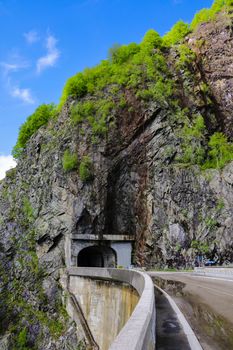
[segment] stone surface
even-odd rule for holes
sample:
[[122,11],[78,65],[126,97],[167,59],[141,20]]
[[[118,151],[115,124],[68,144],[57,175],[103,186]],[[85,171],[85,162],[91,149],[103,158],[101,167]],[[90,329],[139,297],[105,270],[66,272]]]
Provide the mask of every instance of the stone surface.
[[[70,338],[70,326],[76,332],[76,327],[68,322],[58,309],[65,297],[59,282],[60,269],[72,265],[78,258],[71,239],[76,235],[94,235],[102,245],[108,246],[108,241],[102,239],[105,235],[128,236],[133,238],[132,264],[146,267],[193,267],[198,250],[194,243],[204,246],[210,258],[215,259],[221,264],[233,261],[232,227],[233,223],[233,179],[232,174],[233,162],[221,170],[201,171],[198,166],[185,166],[177,163],[176,158],[181,152],[180,130],[182,122],[169,104],[162,105],[157,101],[144,101],[139,99],[132,90],[122,91],[133,111],[115,109],[109,118],[114,120],[114,127],[110,128],[107,136],[99,139],[97,143],[92,142],[91,129],[86,123],[74,127],[70,121],[70,107],[75,101],[69,99],[57,119],[51,120],[47,127],[42,127],[29,141],[16,169],[9,172],[5,180],[0,182],[0,333],[2,337],[14,323],[17,335],[25,326],[28,330],[29,345],[33,346],[42,334],[42,340],[35,346],[40,350],[67,349],[78,344],[81,333]],[[176,100],[180,107],[188,109],[191,115],[201,113],[206,121],[208,135],[217,130],[224,131],[232,142],[232,97],[233,93],[232,78],[232,21],[221,13],[215,22],[201,25],[198,30],[187,39],[187,43],[197,54],[195,61],[190,64],[190,76],[176,69],[177,52],[175,48],[166,53],[171,77],[176,83]],[[81,181],[78,171],[64,172],[62,165],[62,157],[67,148],[76,153],[79,159],[88,154],[93,162],[93,180],[88,182]],[[59,320],[62,330],[53,330],[53,320]],[[200,88],[206,83],[210,90],[207,97]],[[106,98],[110,97],[106,89]]]

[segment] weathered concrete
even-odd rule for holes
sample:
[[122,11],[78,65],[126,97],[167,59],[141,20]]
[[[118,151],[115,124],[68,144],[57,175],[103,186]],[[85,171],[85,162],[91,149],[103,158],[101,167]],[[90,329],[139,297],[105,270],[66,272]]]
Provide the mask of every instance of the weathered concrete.
[[111,344],[130,317],[139,299],[138,293],[129,285],[123,284],[115,281],[97,280],[89,277],[71,276],[70,279],[70,290],[76,297],[79,302],[88,325],[95,340],[101,350],[108,350]]
[[[89,278],[96,280],[105,280],[116,281],[129,284],[138,292],[140,298],[131,316],[125,325],[110,346],[108,350],[154,350],[155,346],[155,311],[154,288],[152,281],[149,276],[141,272],[132,270],[110,269],[88,268],[70,268],[68,271],[70,278],[70,289],[74,292],[76,287],[79,288],[77,280],[81,281],[80,277]],[[108,324],[106,329],[105,334],[110,332]],[[96,307],[101,306],[101,303],[97,303]],[[116,315],[115,316],[115,321],[118,322]]]
[[219,268],[213,267],[196,267],[194,270],[194,274],[197,275],[203,276],[210,277],[224,278],[233,280],[233,268],[229,268],[217,267]]
[[[125,268],[129,268],[131,264],[132,244],[134,237],[127,235],[104,235],[102,238],[97,235],[89,234],[80,235],[82,234],[73,234],[70,242],[70,246],[67,250],[68,254],[70,251],[71,258],[70,262],[68,266],[79,266],[79,264],[77,263],[80,252],[89,247],[98,247],[103,250],[103,253],[110,249],[114,250],[115,257],[114,262],[111,258],[110,264],[103,256],[104,261],[104,265],[101,267],[112,268],[119,266],[121,266]],[[96,265],[92,265],[95,267],[100,267],[102,266]],[[89,264],[84,266],[90,266]]]

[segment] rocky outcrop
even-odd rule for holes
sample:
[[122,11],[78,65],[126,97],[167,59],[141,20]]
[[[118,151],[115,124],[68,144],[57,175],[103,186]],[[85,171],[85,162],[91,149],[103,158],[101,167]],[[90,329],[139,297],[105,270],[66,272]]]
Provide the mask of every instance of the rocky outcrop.
[[[64,267],[69,266],[72,253],[69,246],[71,234],[96,234],[101,238],[103,234],[131,235],[135,237],[133,263],[144,267],[187,267],[195,265],[195,256],[205,254],[221,263],[233,262],[232,238],[233,162],[221,170],[202,170],[197,166],[185,166],[177,161],[181,152],[181,141],[180,132],[183,123],[169,102],[162,104],[157,101],[143,101],[130,89],[121,90],[129,107],[114,108],[109,119],[114,119],[114,126],[109,129],[105,137],[100,137],[97,142],[93,142],[90,128],[87,123],[75,125],[71,124],[70,109],[76,101],[69,98],[57,119],[52,119],[46,128],[41,128],[30,140],[15,170],[11,170],[0,186],[0,321],[0,334],[5,336],[0,339],[0,347],[12,349],[26,340],[28,345],[37,349],[75,349],[82,338],[81,329],[77,334],[76,327],[68,319],[62,303],[66,297],[60,285],[60,274]],[[176,93],[173,97],[182,108],[186,108],[192,113],[204,115],[208,133],[221,129],[232,139],[232,97],[233,93],[232,66],[232,21],[222,13],[215,22],[201,25],[198,30],[187,39],[187,43],[196,53],[196,59],[189,64],[189,74],[181,69],[177,70],[175,62],[178,56],[176,47],[166,53],[171,76],[176,83]],[[65,172],[62,166],[62,158],[66,148],[78,155],[79,163],[86,154],[90,157],[93,177],[83,182],[76,170]]]

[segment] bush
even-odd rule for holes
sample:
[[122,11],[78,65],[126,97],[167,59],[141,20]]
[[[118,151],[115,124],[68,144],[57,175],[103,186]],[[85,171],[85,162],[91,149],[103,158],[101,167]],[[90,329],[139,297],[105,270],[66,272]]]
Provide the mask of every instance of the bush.
[[191,23],[190,27],[193,31],[195,29],[202,23],[210,21],[214,19],[216,14],[222,10],[225,6],[227,10],[228,8],[233,6],[233,0],[215,0],[211,8],[209,9],[203,9],[197,13],[194,17],[193,21]]
[[175,24],[169,32],[164,35],[163,40],[163,44],[166,46],[170,46],[176,44],[180,42],[184,39],[186,35],[190,33],[190,29],[189,24],[185,23],[184,22],[180,20]]
[[87,92],[87,83],[83,73],[79,73],[75,75],[68,79],[63,90],[63,92],[60,101],[59,107],[61,108],[64,104],[69,96],[71,96],[74,98],[80,98],[84,96]]
[[223,133],[217,132],[211,136],[208,144],[210,149],[208,153],[208,159],[203,166],[204,169],[211,168],[218,168],[216,169],[223,168],[229,161],[233,160],[233,144],[228,142],[226,137]]
[[187,45],[183,44],[181,46],[180,44],[178,48],[179,58],[176,63],[177,68],[182,69],[183,69],[187,66],[191,64],[194,60],[196,56],[195,55],[195,54]]
[[89,156],[84,156],[82,159],[82,160],[79,167],[79,174],[80,178],[83,182],[87,182],[87,181],[91,180],[92,176],[92,164],[91,160]]
[[20,128],[18,137],[17,142],[13,149],[12,154],[15,159],[19,158],[28,141],[35,132],[42,126],[47,124],[49,120],[55,116],[57,111],[55,105],[53,104],[42,104],[42,105],[38,107],[32,115],[28,117],[26,121]]
[[27,331],[26,327],[22,329],[18,335],[17,342],[17,349],[20,350],[29,350],[29,348],[27,346]]
[[139,45],[138,45],[135,43],[130,43],[132,44],[119,46],[120,45],[114,45],[109,51],[109,55],[110,59],[113,63],[120,64],[127,62],[131,56],[135,55],[140,49]]
[[76,124],[80,123],[84,120],[86,120],[90,117],[92,117],[95,113],[95,107],[94,102],[90,101],[84,101],[83,103],[79,103],[73,106],[71,110],[71,115],[72,121]]
[[162,39],[159,34],[154,30],[152,29],[148,31],[147,32],[144,37],[140,45],[143,50],[149,52],[151,52],[151,50],[157,48],[161,48],[162,44]]
[[194,120],[194,122],[192,126],[190,126],[188,120],[185,124],[183,128],[181,133],[182,141],[182,145],[183,154],[182,158],[178,159],[183,163],[188,164],[199,164],[199,165],[203,164],[205,155],[205,150],[203,147],[202,143],[204,139],[205,125],[203,117],[201,115],[197,115]]
[[72,153],[68,150],[67,149],[64,153],[62,160],[63,169],[67,172],[77,169],[78,163],[77,155]]

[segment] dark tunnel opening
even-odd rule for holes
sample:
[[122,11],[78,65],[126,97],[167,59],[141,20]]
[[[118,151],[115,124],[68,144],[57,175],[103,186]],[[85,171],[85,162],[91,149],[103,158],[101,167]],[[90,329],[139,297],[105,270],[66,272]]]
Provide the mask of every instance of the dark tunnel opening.
[[81,250],[77,258],[77,266],[84,267],[116,267],[116,255],[114,251],[114,250],[109,247],[90,246]]

